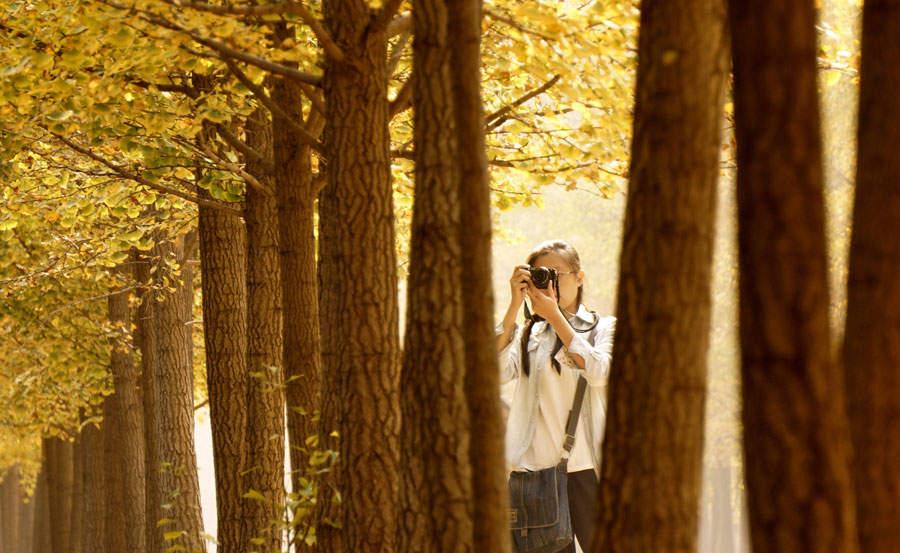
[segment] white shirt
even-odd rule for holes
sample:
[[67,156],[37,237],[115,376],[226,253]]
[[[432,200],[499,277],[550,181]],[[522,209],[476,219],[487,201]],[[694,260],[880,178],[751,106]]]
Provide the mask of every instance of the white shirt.
[[[576,432],[575,450],[586,447],[592,468],[599,471],[606,410],[606,389],[609,373],[615,323],[615,317],[601,317],[593,329],[582,333],[593,325],[595,316],[579,305],[578,312],[568,320],[576,332],[568,348],[562,348],[556,355],[563,373],[558,376],[549,359],[556,341],[556,334],[546,320],[534,324],[527,346],[531,370],[529,377],[520,372],[520,348],[522,327],[517,327],[509,344],[499,354],[501,383],[516,382],[507,422],[506,443],[507,461],[514,470],[547,468],[558,463],[562,448],[565,422],[571,405],[578,374],[584,375],[588,384]],[[583,451],[573,451],[574,458],[570,458],[569,470],[573,472],[584,465]],[[585,360],[585,369],[579,369],[569,356],[569,352],[579,355]]]

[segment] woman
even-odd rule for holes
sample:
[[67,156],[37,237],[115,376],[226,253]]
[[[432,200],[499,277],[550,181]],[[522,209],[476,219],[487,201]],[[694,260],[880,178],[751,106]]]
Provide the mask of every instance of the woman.
[[[601,317],[587,310],[582,303],[584,275],[577,251],[567,241],[555,240],[542,243],[528,256],[527,265],[517,265],[510,280],[511,300],[497,336],[502,382],[517,381],[507,422],[506,441],[506,458],[514,471],[536,471],[556,466],[561,458],[568,414],[571,409],[579,376],[584,376],[587,385],[568,465],[568,486],[569,504],[575,541],[566,551],[576,552],[590,547],[606,409],[606,387],[610,366],[615,317]],[[533,283],[531,270],[540,267],[556,270],[558,289],[551,280],[544,289]],[[523,328],[514,323],[526,296],[530,302],[533,314]]]

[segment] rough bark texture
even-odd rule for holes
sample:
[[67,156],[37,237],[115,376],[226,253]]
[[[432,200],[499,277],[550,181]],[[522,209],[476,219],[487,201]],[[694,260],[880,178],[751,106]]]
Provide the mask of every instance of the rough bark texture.
[[0,488],[0,519],[2,523],[0,527],[0,550],[4,553],[21,553],[19,532],[20,526],[20,513],[23,499],[19,482],[18,466],[14,465],[6,470]]
[[248,381],[246,355],[247,351],[246,236],[243,222],[238,218],[214,209],[200,206],[199,234],[202,263],[202,294],[207,380],[215,471],[218,551],[222,553],[238,553],[242,551],[240,537],[242,522],[243,469],[245,465],[247,452],[247,397]]
[[864,3],[857,176],[850,258],[847,319],[844,346],[844,362],[849,414],[854,447],[854,473],[856,481],[857,514],[861,552],[884,553],[895,551],[900,543],[900,370],[900,280],[896,277],[900,263],[900,158],[897,154],[897,145],[900,141],[900,103],[896,100],[900,86],[900,3],[896,0],[870,0]]
[[324,552],[397,551],[400,429],[398,305],[388,130],[386,31],[371,32],[369,5],[361,0],[328,0],[323,6],[326,27],[344,53],[343,63],[328,58],[323,82],[327,114],[324,141],[326,151],[328,183],[319,199],[319,246],[320,308],[322,340],[322,436],[338,431],[337,441],[322,442],[340,451],[339,460],[329,475],[329,484],[339,489],[343,504],[333,507],[329,517],[344,526],[338,530],[325,523],[319,525],[317,535]]
[[[305,439],[319,430],[311,414],[319,408],[320,346],[318,292],[314,227],[315,194],[313,189],[310,148],[302,144],[295,131],[280,117],[273,117],[273,131],[276,191],[278,203],[278,217],[283,306],[284,367],[291,466],[293,472],[294,490],[298,490],[297,477],[302,476],[309,462]],[[302,93],[297,82],[279,78],[273,88],[273,98],[297,124],[302,124]]]
[[452,39],[451,73],[453,80],[456,132],[458,140],[457,164],[460,175],[458,198],[460,203],[459,240],[461,251],[461,266],[466,268],[466,285],[462,287],[465,353],[465,390],[474,431],[470,433],[470,456],[473,492],[475,497],[473,551],[505,552],[509,550],[508,511],[508,495],[503,447],[504,433],[499,396],[499,375],[493,330],[493,316],[494,310],[492,276],[490,195],[484,132],[484,113],[480,87],[481,0],[448,0],[448,34]]
[[402,433],[401,465],[404,469],[400,495],[401,525],[398,550],[413,552],[471,552],[473,528],[472,478],[469,455],[469,416],[465,393],[465,366],[460,278],[459,216],[457,154],[452,91],[447,6],[443,0],[416,0],[413,8],[414,44],[413,55],[415,128],[416,192],[412,225],[406,332],[401,379]]
[[[83,444],[81,449],[82,459],[82,464],[84,468],[83,485],[82,515],[84,524],[81,536],[81,546],[83,552],[103,552],[105,541],[105,504],[106,498],[105,485],[105,464],[103,430],[93,424],[89,424],[81,430],[81,437]],[[33,539],[38,540],[39,536],[35,534]]]
[[702,467],[706,366],[711,310],[710,292],[720,134],[727,69],[726,10],[724,0],[646,0],[642,2],[634,131],[618,295],[616,336],[610,376],[607,433],[604,443],[597,533],[592,551],[608,553],[659,551],[693,553],[696,548]]
[[159,260],[145,255],[138,255],[135,267],[135,279],[140,288],[140,302],[136,312],[134,344],[141,352],[141,366],[140,383],[143,417],[144,447],[145,501],[145,543],[148,551],[159,553],[167,549],[157,522],[163,518],[162,505],[167,501],[160,495],[160,473],[162,467],[159,461],[159,424],[157,412],[159,408],[159,395],[156,382],[158,367],[157,342],[157,326],[155,319],[156,291],[152,289],[154,283],[150,268],[156,265],[159,271]]
[[71,530],[73,479],[73,452],[72,443],[66,439],[54,438],[45,438],[43,441],[46,452],[47,472],[47,482],[49,498],[49,506],[51,537],[51,544],[53,553],[67,553],[69,544],[71,540]]
[[72,444],[72,473],[73,477],[72,492],[72,508],[70,514],[70,539],[66,547],[66,553],[82,553],[82,536],[84,529],[84,522],[83,517],[84,511],[82,507],[84,500],[84,478],[83,455],[82,451],[83,447],[83,436],[79,433]]
[[[265,496],[265,501],[249,497],[243,501],[243,542],[249,550],[253,550],[249,543],[250,539],[264,539],[264,544],[255,547],[263,551],[280,550],[280,530],[273,529],[273,522],[280,519],[279,508],[284,502],[284,400],[282,362],[282,311],[279,257],[277,208],[272,177],[254,163],[248,161],[246,169],[270,190],[264,193],[248,185],[244,210],[247,233],[247,362],[249,373],[248,400],[247,464],[244,475],[244,491],[253,490]],[[264,114],[258,111],[246,128],[248,145],[270,159],[272,150],[272,131]]]
[[[116,338],[111,341],[111,370],[114,392],[104,403],[104,413],[106,461],[108,526],[107,531],[108,546],[113,550],[143,551],[146,547],[145,527],[146,523],[144,447],[142,400],[138,388],[138,368],[134,361],[130,332],[131,323],[128,292],[119,292],[111,295],[108,300],[110,322],[116,327]],[[120,268],[116,273],[122,278],[129,278],[133,273]]]
[[[167,542],[167,546],[181,545],[191,552],[195,550],[205,551],[205,542],[200,538],[203,531],[194,438],[192,342],[189,323],[192,319],[193,294],[192,289],[192,268],[186,263],[182,263],[180,273],[166,275],[174,292],[161,291],[162,299],[154,306],[156,329],[158,365],[156,384],[158,392],[158,451],[160,467],[159,497],[167,507],[162,510],[163,517],[175,521],[157,528],[159,532],[183,531],[183,536]],[[173,253],[176,260],[184,260],[184,239],[179,237],[177,245],[166,241],[163,237],[151,253],[163,260]]]
[[738,169],[737,181],[740,273],[740,327],[742,358],[744,445],[751,540],[755,552],[850,552],[856,550],[856,528],[850,464],[850,442],[841,377],[829,344],[827,274],[818,107],[817,103],[815,13],[813,1],[792,2],[731,0]]

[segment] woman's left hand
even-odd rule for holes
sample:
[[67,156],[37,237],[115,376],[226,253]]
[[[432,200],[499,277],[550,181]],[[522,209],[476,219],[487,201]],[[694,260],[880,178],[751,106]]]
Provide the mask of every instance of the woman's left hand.
[[526,292],[531,302],[533,312],[546,320],[550,321],[556,316],[561,314],[558,303],[557,292],[552,281],[549,281],[547,289],[538,289],[533,283],[529,282]]

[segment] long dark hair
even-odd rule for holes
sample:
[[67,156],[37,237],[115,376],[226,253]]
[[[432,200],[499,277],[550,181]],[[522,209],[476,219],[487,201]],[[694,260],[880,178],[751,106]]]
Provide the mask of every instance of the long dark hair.
[[[526,262],[530,267],[534,267],[535,261],[543,255],[554,254],[560,257],[576,272],[581,271],[580,257],[574,247],[566,241],[557,239],[544,242],[537,246],[529,255]],[[533,326],[536,320],[533,314],[528,320],[521,336],[520,349],[520,365],[525,375],[530,377],[530,359],[528,355],[527,347]],[[563,345],[558,335],[551,356],[551,363],[557,373],[561,373],[561,366],[555,357]],[[576,306],[581,306],[583,293],[583,286],[579,286],[576,299]]]

